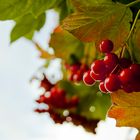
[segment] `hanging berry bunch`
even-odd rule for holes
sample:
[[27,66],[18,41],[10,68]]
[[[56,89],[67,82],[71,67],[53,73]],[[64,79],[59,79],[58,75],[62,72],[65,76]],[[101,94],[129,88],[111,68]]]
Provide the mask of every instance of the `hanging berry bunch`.
[[[55,59],[60,58],[62,63],[61,64],[63,78],[55,84],[50,83],[46,76],[42,79],[40,86],[46,91],[35,101],[39,104],[46,104],[48,108],[35,110],[40,113],[48,112],[53,120],[57,123],[62,123],[65,121],[69,122],[70,121],[77,125],[81,125],[85,128],[94,132],[97,122],[105,119],[108,111],[109,116],[116,119],[117,126],[126,126],[135,127],[140,130],[140,110],[139,106],[140,94],[140,0],[101,0],[97,2],[97,0],[50,0],[40,2],[31,0],[28,2],[21,1],[16,3],[12,1],[4,0],[6,1],[0,1],[0,11],[6,10],[0,13],[0,20],[14,20],[16,24],[11,32],[11,42],[13,42],[21,37],[25,37],[32,40],[35,31],[39,31],[44,24],[45,18],[46,10],[53,9],[58,12],[60,24],[53,32],[50,37],[49,46],[54,50],[54,54],[51,54],[35,43],[36,48],[42,54],[39,56],[48,62],[43,66],[47,70],[47,65]],[[136,140],[140,140],[140,133],[138,133]],[[72,60],[71,56],[77,59]],[[101,94],[103,93],[112,93],[110,94]],[[64,114],[66,109],[68,113]],[[95,44],[99,44],[98,48]],[[82,79],[83,79],[85,84],[83,84]],[[110,109],[111,103],[113,103],[111,107]]]
[[122,89],[126,92],[140,92],[140,64],[138,64],[132,63],[130,59],[122,58],[123,57],[118,58],[118,57],[115,53],[111,53],[111,52],[113,49],[113,42],[110,40],[104,40],[100,43],[99,48],[101,53],[105,53],[105,56],[103,60],[95,60],[91,65],[91,70],[90,70],[84,74],[83,79],[83,80],[85,84],[90,86],[94,84],[95,82],[99,82],[99,88],[101,92],[105,93],[109,93],[119,90],[117,89]]

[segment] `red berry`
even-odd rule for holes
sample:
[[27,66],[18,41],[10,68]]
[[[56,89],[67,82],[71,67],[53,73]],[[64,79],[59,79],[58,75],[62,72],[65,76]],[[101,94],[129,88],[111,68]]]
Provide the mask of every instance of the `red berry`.
[[65,98],[66,92],[64,90],[57,87],[53,87],[50,92],[50,100],[51,98],[50,104],[55,107],[60,108],[65,108],[66,106],[66,96]]
[[92,78],[96,81],[103,81],[105,78],[105,74],[96,74],[92,71],[90,71],[90,74]]
[[104,60],[97,60],[93,62],[91,66],[91,70],[96,74],[101,74],[106,73],[106,67],[103,61]]
[[90,70],[86,72],[85,72],[83,76],[83,80],[86,85],[91,86],[95,84],[95,80],[92,78],[90,74]]
[[120,66],[123,68],[128,68],[132,63],[132,61],[128,59],[124,58],[121,58],[119,61]]
[[65,92],[63,89],[59,89],[58,87],[53,87],[50,91],[51,99],[52,97],[55,101],[55,99],[58,100],[64,98],[66,93]]
[[80,68],[81,73],[83,73],[89,70],[89,68],[86,64],[82,64]]
[[40,83],[40,87],[42,87],[47,91],[49,91],[54,85],[50,83],[50,82],[45,75],[44,76]]
[[107,40],[104,40],[100,43],[99,48],[101,52],[106,53],[110,53],[113,49],[113,42],[111,40],[105,39]]
[[112,53],[108,53],[104,58],[104,62],[106,66],[107,70],[109,73],[112,72],[112,71],[117,65],[119,61],[118,56],[116,54]]
[[110,74],[105,80],[105,88],[108,90],[106,91],[113,92],[117,90],[121,87],[121,84],[119,79],[117,75],[115,74]]
[[103,81],[99,83],[99,88],[101,92],[106,93],[108,92],[105,87],[105,86]]
[[44,103],[46,99],[45,95],[43,94],[44,95],[40,95],[39,99],[35,101],[38,103]]
[[137,81],[132,84],[132,89],[133,87],[134,92],[140,92],[140,81]]
[[72,73],[74,73],[80,69],[80,65],[82,64],[77,63],[72,65],[71,64],[70,68],[69,68]]
[[124,83],[124,85],[129,83],[133,81],[134,79],[134,75],[132,71],[130,69],[126,68],[127,69],[124,69],[120,72],[119,77],[120,80],[123,85]]
[[80,82],[83,78],[83,73],[80,72],[82,71],[79,71],[73,75],[73,81],[78,82]]
[[132,64],[129,68],[134,74],[137,79],[140,78],[140,64]]
[[133,88],[131,84],[126,84],[128,85],[124,85],[122,89],[126,92],[129,93],[133,92]]

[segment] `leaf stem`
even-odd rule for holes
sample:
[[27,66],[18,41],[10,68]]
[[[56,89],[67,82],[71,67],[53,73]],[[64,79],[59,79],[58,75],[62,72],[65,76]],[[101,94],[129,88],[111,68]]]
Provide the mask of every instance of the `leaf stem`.
[[135,0],[137,1],[134,1],[126,5],[126,7],[131,7],[136,4],[140,2],[140,0]]
[[132,27],[127,37],[126,42],[127,42],[131,35],[135,27],[137,21],[140,13],[140,8],[139,11],[138,11],[133,23]]

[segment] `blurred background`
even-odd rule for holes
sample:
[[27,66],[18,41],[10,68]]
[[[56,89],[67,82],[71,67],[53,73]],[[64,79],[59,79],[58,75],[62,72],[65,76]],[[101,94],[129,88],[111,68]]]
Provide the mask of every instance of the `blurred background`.
[[[66,123],[63,125],[57,125],[51,120],[47,114],[43,114],[39,115],[33,111],[36,107],[35,99],[38,97],[41,91],[38,87],[38,81],[31,83],[30,84],[30,80],[42,65],[44,61],[39,58],[39,52],[35,49],[33,43],[23,38],[18,40],[15,44],[10,45],[10,32],[15,23],[10,21],[0,22],[0,140],[66,140],[64,139],[71,140],[71,139],[76,140],[78,139],[83,140],[133,140],[137,132],[136,129],[124,128],[115,128],[115,120],[107,118],[105,122],[100,122],[97,129],[96,128],[97,135],[92,134],[87,132],[81,127],[76,127],[70,123]],[[50,34],[58,23],[58,15],[53,11],[51,10],[47,12],[47,21],[45,25],[41,30],[41,31],[35,34],[34,39],[35,40],[40,43],[41,46],[46,49],[48,46],[48,42],[50,38]],[[55,69],[59,69],[59,61],[54,61],[52,68],[46,72],[50,76],[53,72],[58,78],[62,77],[60,76]]]

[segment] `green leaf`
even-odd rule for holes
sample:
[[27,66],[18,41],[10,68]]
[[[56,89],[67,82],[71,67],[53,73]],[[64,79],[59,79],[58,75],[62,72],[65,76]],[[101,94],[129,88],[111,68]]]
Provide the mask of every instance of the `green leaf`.
[[81,11],[78,11],[73,14],[72,14],[69,16],[63,21],[62,28],[70,32],[74,35],[79,39],[86,42],[90,42],[94,41],[98,44],[101,40],[106,38],[110,39],[114,42],[115,46],[116,47],[120,47],[121,45],[125,40],[129,32],[130,28],[130,21],[132,21],[132,13],[130,9],[125,6],[126,5],[120,4],[111,3],[109,4],[102,4],[95,6],[83,8]]
[[55,5],[55,9],[59,14],[59,18],[61,22],[67,15],[68,15],[72,13],[74,9],[73,10],[73,6],[70,1],[71,0],[61,0],[61,1],[56,7]]
[[112,0],[81,0],[83,1],[79,0],[71,0],[71,1],[75,8],[79,11],[83,11],[83,9],[90,7],[96,6],[103,3],[107,4],[112,3]]
[[132,42],[131,46],[132,44],[131,48],[133,55],[133,56],[136,61],[136,62],[140,63],[140,20],[138,20],[136,26],[135,31],[132,38],[132,41],[131,44]]
[[80,115],[86,117],[88,119],[100,119],[104,120],[106,116],[106,114],[111,104],[110,96],[105,94],[101,94],[99,91],[98,84],[95,85],[90,87],[87,86],[82,83],[80,83],[77,85],[68,81],[64,81],[64,80],[59,83],[61,87],[62,88],[66,91],[69,96],[78,96],[80,100],[80,102],[77,108],[76,112]]
[[38,16],[43,13],[47,10],[52,8],[61,0],[33,0],[32,9],[32,13],[36,16]]
[[26,37],[31,38],[31,35],[32,37],[34,31],[37,30],[38,30],[44,25],[45,19],[45,14],[40,15],[38,18],[35,18],[32,14],[28,14],[22,17],[17,20],[16,24],[11,33],[11,42],[12,42],[18,39],[23,36],[28,36]]
[[0,20],[3,20],[14,19],[25,14],[29,12],[30,8],[30,7],[32,4],[32,0],[0,0]]
[[[49,43],[49,46],[53,48],[55,52],[55,56],[59,58],[61,58],[67,61],[72,55],[74,55],[79,59],[83,57],[84,49],[84,45],[76,38],[72,35],[66,31],[65,31],[61,29],[59,26],[57,29],[57,32],[56,29],[52,35],[51,34],[51,39]],[[60,31],[58,31],[58,28],[60,28]]]

